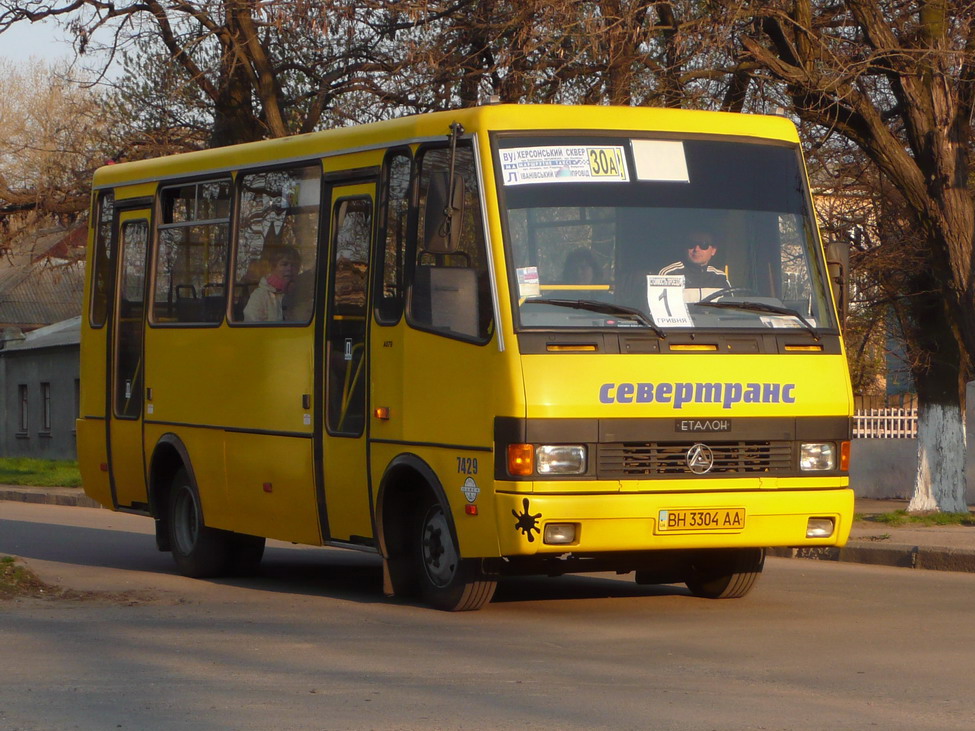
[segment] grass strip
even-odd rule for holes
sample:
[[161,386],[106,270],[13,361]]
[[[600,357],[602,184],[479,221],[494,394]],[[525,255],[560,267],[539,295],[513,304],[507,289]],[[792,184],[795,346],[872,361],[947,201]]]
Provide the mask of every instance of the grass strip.
[[77,462],[17,457],[19,458],[0,458],[0,484],[27,486],[38,486],[49,487],[58,486],[81,487],[81,478]]
[[919,514],[910,514],[904,509],[890,512],[875,514],[866,514],[858,513],[854,515],[855,520],[882,524],[893,527],[902,526],[915,526],[926,527],[955,525],[970,526],[975,526],[975,516],[971,513],[955,513],[943,512]]

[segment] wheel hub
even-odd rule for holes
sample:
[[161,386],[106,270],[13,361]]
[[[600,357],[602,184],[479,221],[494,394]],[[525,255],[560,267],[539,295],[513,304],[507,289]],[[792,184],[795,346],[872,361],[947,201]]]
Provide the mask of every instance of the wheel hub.
[[189,490],[184,488],[177,497],[176,510],[174,511],[176,544],[179,550],[186,554],[192,551],[197,541],[199,532],[199,519],[194,497]]
[[444,586],[450,583],[456,571],[459,557],[451,539],[446,517],[439,505],[435,506],[428,513],[425,519],[421,541],[423,564],[429,578],[436,586]]

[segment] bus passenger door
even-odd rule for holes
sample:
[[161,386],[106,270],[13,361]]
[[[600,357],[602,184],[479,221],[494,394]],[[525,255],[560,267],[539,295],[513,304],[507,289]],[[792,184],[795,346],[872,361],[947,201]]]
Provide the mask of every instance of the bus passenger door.
[[122,210],[119,216],[117,233],[119,242],[113,324],[109,392],[109,446],[111,485],[116,506],[145,507],[147,502],[142,434],[144,383],[143,339],[145,316],[145,283],[147,268],[146,261],[149,237],[149,210]]
[[328,526],[327,534],[331,540],[374,546],[374,537],[367,457],[369,358],[368,347],[368,293],[371,243],[373,226],[375,183],[333,187],[330,200],[331,222],[325,319],[323,370],[325,399],[322,461],[324,494]]

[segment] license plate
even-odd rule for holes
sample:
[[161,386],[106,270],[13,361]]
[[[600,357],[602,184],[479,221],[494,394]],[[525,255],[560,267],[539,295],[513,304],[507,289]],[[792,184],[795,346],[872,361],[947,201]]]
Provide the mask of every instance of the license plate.
[[745,508],[715,508],[713,509],[685,509],[661,510],[658,517],[657,528],[657,533],[690,532],[735,532],[743,530],[745,526]]

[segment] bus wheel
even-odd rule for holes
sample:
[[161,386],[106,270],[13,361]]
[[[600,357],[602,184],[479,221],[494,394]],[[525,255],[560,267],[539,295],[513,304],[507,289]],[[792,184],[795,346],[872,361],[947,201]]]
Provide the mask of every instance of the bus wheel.
[[174,477],[170,493],[170,505],[169,522],[171,551],[181,574],[194,578],[219,576],[227,572],[231,555],[231,533],[206,527],[203,523],[199,499],[196,489],[191,485],[185,468],[180,468]]
[[483,576],[476,561],[461,558],[449,521],[439,501],[433,501],[422,513],[419,528],[419,539],[416,543],[416,554],[419,565],[419,575],[422,596],[425,602],[436,608],[448,611],[467,611],[480,609],[493,598],[497,584],[496,580]]
[[694,596],[713,599],[736,598],[744,596],[751,590],[763,569],[766,550],[757,548],[703,551],[691,560],[685,579],[686,585]]

